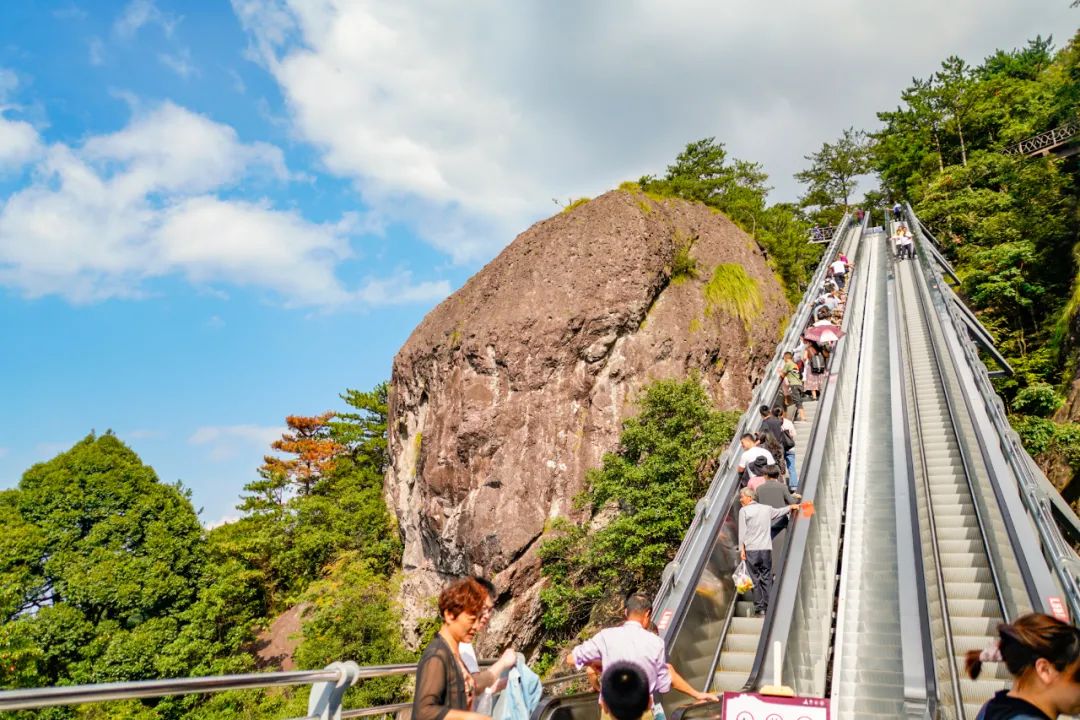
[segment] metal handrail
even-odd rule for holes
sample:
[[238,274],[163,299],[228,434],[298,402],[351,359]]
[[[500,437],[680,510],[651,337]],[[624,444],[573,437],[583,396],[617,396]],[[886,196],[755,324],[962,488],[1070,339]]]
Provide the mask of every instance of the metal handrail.
[[[793,609],[799,584],[797,580],[802,567],[802,559],[805,554],[809,527],[807,523],[799,524],[793,521],[789,524],[790,538],[784,549],[780,574],[775,583],[773,598],[770,602],[769,611],[764,619],[761,634],[749,675],[742,690],[751,692],[760,685],[761,677],[768,665],[769,654],[773,646],[772,640],[774,636],[788,637],[793,618]],[[827,432],[837,398],[835,383],[827,382],[821,393],[821,398],[807,447],[807,461],[801,475],[803,500],[814,501],[821,469],[824,462],[824,445],[828,440]],[[838,375],[848,363],[847,334],[838,340],[830,357],[828,370],[831,376],[835,369]],[[852,317],[854,276],[848,279],[847,293],[848,301],[840,327],[847,333]],[[862,237],[867,227],[869,218],[867,213],[859,230],[858,245],[861,254]],[[856,254],[860,264],[863,259]]]
[[[321,682],[338,683],[342,678],[342,670],[320,670],[316,671],[291,671],[120,682],[0,691],[0,712],[65,705],[179,695],[314,684]],[[408,674],[396,671],[397,666],[381,666],[389,669],[386,675]],[[370,674],[365,677],[379,677],[383,674]],[[414,672],[416,666],[411,664],[409,672]]]
[[[993,388],[986,369],[968,336],[960,330],[962,322],[955,304],[944,303],[938,312],[951,323],[960,346],[956,351],[950,346],[950,354],[957,366],[966,365],[969,379],[995,432],[999,451],[1012,473],[1016,488],[1007,488],[988,457],[989,450],[980,434],[980,449],[986,459],[992,487],[1000,508],[1007,520],[1005,524],[1016,554],[1026,558],[1030,549],[1018,537],[1017,519],[1012,516],[1018,511],[1030,519],[1038,536],[1041,554],[1060,583],[1073,618],[1080,617],[1080,559],[1064,539],[1054,520],[1046,492],[1034,476],[1034,465],[1008,421],[1003,405]],[[1019,563],[1033,607],[1047,609],[1046,587],[1028,575],[1032,569],[1029,562]],[[929,278],[939,285],[945,283],[933,265],[926,263],[924,267]],[[1013,510],[1013,503],[1005,496],[1006,490],[1014,491],[1021,506]],[[918,220],[909,204],[906,210],[914,228],[918,226]],[[969,413],[973,413],[972,397],[965,393],[964,397]],[[925,239],[917,232],[916,241]]]
[[[925,587],[927,580],[925,568],[922,563],[921,536],[919,531],[914,472],[911,462],[911,441],[908,414],[909,402],[914,415],[914,426],[919,429],[919,457],[922,470],[923,487],[927,504],[927,520],[931,540],[938,599],[942,613],[946,647],[954,653],[954,644],[945,592],[945,582],[941,561],[936,519],[931,509],[932,502],[926,446],[922,422],[922,415],[916,398],[907,396],[906,386],[901,383],[900,394],[901,415],[904,423],[905,453],[905,483],[909,488],[910,526],[904,529],[911,533],[914,559],[916,568],[914,583],[924,589],[918,595],[921,629],[923,633],[928,633],[930,620]],[[937,679],[933,669],[932,644],[927,646],[925,636],[920,636],[928,706],[937,702]],[[910,339],[900,343],[901,333],[898,317],[897,321],[896,366],[906,368],[913,396],[917,393],[918,385],[910,351]],[[955,663],[949,662],[949,667],[954,709],[958,718],[963,717],[963,711],[959,677]],[[906,310],[899,314],[906,319],[910,317],[900,289],[893,296]],[[899,289],[898,266],[894,260],[895,287]],[[992,575],[995,569],[987,551]],[[898,539],[903,536],[898,524]],[[962,459],[966,471],[968,463]],[[916,543],[920,552],[914,552]],[[924,323],[930,322],[924,315]],[[957,432],[958,445],[960,439]]]

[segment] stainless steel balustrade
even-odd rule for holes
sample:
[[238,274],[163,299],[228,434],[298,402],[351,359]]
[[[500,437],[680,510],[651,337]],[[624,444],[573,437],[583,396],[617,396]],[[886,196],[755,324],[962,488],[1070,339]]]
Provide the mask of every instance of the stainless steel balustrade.
[[[358,666],[354,663],[335,663],[322,670],[306,671],[289,671],[107,683],[0,691],[0,712],[33,709],[55,706],[165,697],[169,696],[322,684],[340,686],[341,692],[361,680],[373,678],[415,674],[417,665],[413,664],[396,664],[376,666]],[[362,717],[392,713],[410,707],[412,702],[342,711],[339,705],[327,705],[328,714],[309,715],[297,720],[317,720],[323,717]],[[578,673],[545,683],[545,688],[584,678],[584,674]],[[481,661],[481,666],[489,666],[493,661]]]
[[836,345],[829,370],[828,395],[820,411],[823,415],[815,430],[817,445],[804,469],[803,499],[814,501],[815,513],[812,518],[797,522],[791,540],[792,551],[778,581],[777,595],[770,610],[771,629],[759,646],[760,666],[746,689],[754,689],[771,682],[774,641],[781,641],[783,656],[783,680],[800,694],[818,696],[824,695],[832,632],[832,610],[837,578],[836,572],[844,507],[845,482],[852,437],[852,418],[857,388],[863,325],[868,302],[869,250],[866,232],[869,215],[865,215],[863,224],[852,237],[848,254],[855,259],[842,326],[845,335]]
[[[993,473],[991,490],[1007,532],[1025,571],[1025,584],[1034,608],[1050,612],[1048,597],[1062,595],[1074,622],[1080,615],[1080,558],[1064,538],[1053,517],[1054,503],[1048,494],[1055,491],[1023,448],[1019,438],[1009,423],[1003,404],[992,386],[988,372],[967,332],[958,306],[944,300],[946,285],[938,269],[923,249],[929,242],[922,225],[908,204],[906,212],[919,249],[916,258],[922,267],[927,289],[935,291],[934,308],[942,327],[947,330],[945,348],[957,372],[955,388],[979,432],[980,450],[986,465]],[[1046,577],[1046,563],[1052,570],[1053,578]]]

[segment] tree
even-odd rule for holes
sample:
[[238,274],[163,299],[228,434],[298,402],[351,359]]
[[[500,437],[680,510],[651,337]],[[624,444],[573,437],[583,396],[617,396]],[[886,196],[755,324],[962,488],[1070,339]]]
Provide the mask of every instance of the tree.
[[387,450],[388,384],[384,381],[370,391],[347,390],[339,396],[354,410],[335,413],[335,420],[330,423],[330,437],[352,457],[356,462],[370,465],[381,473],[385,471],[389,460]]
[[335,415],[332,411],[315,416],[305,416],[291,415],[286,417],[286,422],[292,432],[283,433],[282,438],[271,445],[273,449],[297,456],[285,459],[267,455],[260,471],[267,478],[279,478],[302,494],[310,494],[315,483],[333,469],[337,456],[343,452],[343,446],[332,437],[330,421]]
[[850,196],[857,184],[857,177],[869,172],[870,146],[867,133],[849,127],[835,143],[823,143],[820,150],[805,157],[812,163],[809,168],[795,174],[795,178],[808,186],[807,193],[801,201],[804,207],[815,206],[822,209],[841,206],[846,210],[850,204]]
[[958,137],[962,164],[966,168],[968,160],[964,132],[964,125],[968,119],[968,115],[978,96],[973,92],[974,80],[972,69],[964,60],[956,56],[951,56],[942,62],[942,69],[934,75],[934,93],[941,106],[946,112],[946,118],[955,128]]
[[111,433],[98,437],[90,435],[66,452],[25,472],[16,490],[0,494],[0,517],[6,525],[0,544],[0,652],[0,686],[17,686],[139,679],[158,676],[166,659],[165,648],[177,640],[181,626],[179,618],[197,599],[205,568],[205,544],[199,522],[185,491],[159,482],[153,471]]

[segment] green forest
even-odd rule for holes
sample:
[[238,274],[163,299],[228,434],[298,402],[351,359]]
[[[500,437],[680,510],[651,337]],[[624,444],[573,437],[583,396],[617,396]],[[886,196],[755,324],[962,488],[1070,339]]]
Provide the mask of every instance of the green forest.
[[959,293],[993,335],[1016,374],[995,381],[1023,441],[1071,503],[1080,498],[1080,483],[1071,482],[1080,465],[1080,415],[1065,408],[1075,400],[1073,384],[1080,358],[1080,277],[1077,272],[1080,249],[1080,155],[1029,157],[1002,153],[1008,145],[1080,117],[1080,34],[1062,49],[1056,51],[1050,39],[1036,38],[1020,49],[996,52],[975,67],[956,57],[946,58],[931,78],[915,79],[901,94],[898,108],[877,113],[884,126],[868,138],[867,163],[880,180],[880,191],[867,199],[870,205],[885,198],[908,200],[920,219],[938,239],[960,278]]
[[[25,471],[17,487],[0,495],[0,688],[18,688],[269,670],[277,664],[258,653],[272,620],[299,605],[305,609],[294,658],[299,668],[318,668],[341,658],[367,665],[415,659],[403,643],[395,598],[402,550],[397,527],[381,493],[386,463],[387,385],[367,391],[346,390],[340,411],[286,418],[289,427],[239,499],[240,520],[207,531],[183,486],[166,484],[117,435],[92,433],[68,450]],[[996,338],[1016,374],[996,381],[1024,441],[1073,502],[1080,496],[1080,426],[1073,382],[1080,368],[1080,156],[1024,158],[1002,153],[1007,145],[1075,118],[1080,102],[1080,35],[1061,49],[1039,37],[1020,49],[996,52],[976,66],[950,56],[933,75],[898,91],[898,106],[877,113],[883,125],[874,131],[849,128],[807,157],[807,168],[796,176],[807,188],[799,203],[768,204],[768,177],[757,163],[729,158],[723,144],[711,137],[688,144],[664,173],[622,185],[624,191],[701,202],[729,217],[757,239],[793,302],[800,297],[822,251],[806,241],[811,225],[835,223],[854,205],[877,211],[893,200],[909,200],[956,266],[963,296]],[[672,558],[722,448],[729,442],[738,413],[717,413],[695,379],[653,383],[640,395],[640,415],[625,422],[619,447],[590,472],[578,506],[587,516],[612,506],[616,514],[603,531],[555,520],[542,547],[544,646],[536,649],[542,670],[557,650],[606,610],[600,601],[617,590],[656,587],[663,566]],[[305,688],[109,703],[12,715],[37,718],[259,718],[304,715]],[[346,706],[379,704],[409,696],[407,678],[365,681],[351,691]],[[859,177],[876,175],[879,188],[855,199]],[[435,617],[420,633],[434,631]]]

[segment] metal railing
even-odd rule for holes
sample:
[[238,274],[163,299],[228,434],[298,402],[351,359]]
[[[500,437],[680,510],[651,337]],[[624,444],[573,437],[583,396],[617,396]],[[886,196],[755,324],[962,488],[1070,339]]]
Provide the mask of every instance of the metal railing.
[[[1019,438],[1009,423],[1004,406],[993,387],[987,370],[966,330],[966,325],[955,303],[948,303],[940,290],[936,309],[944,327],[954,330],[946,339],[946,348],[959,372],[960,390],[973,423],[985,429],[979,434],[981,452],[989,473],[993,492],[1018,560],[1022,559],[1024,582],[1034,608],[1049,612],[1049,595],[1054,591],[1045,578],[1045,569],[1039,573],[1040,559],[1048,565],[1060,586],[1073,619],[1080,617],[1080,559],[1065,540],[1054,520],[1045,482],[1040,483],[1036,476],[1039,470],[1023,448]],[[923,262],[927,286],[943,287],[944,282],[934,264]],[[920,246],[928,244],[917,218],[909,204],[906,211]]]
[[[379,706],[346,710],[342,708],[342,699],[347,690],[361,680],[374,678],[416,674],[417,664],[397,664],[374,666],[359,666],[354,662],[334,662],[323,670],[303,671],[286,671],[218,676],[164,679],[0,691],[0,712],[33,709],[55,706],[166,697],[178,695],[215,693],[229,691],[265,689],[279,687],[311,686],[307,715],[295,720],[326,720],[374,716],[394,713],[412,707],[412,701]],[[578,673],[545,682],[545,688],[584,678],[584,674]],[[493,661],[481,661],[480,666],[489,667]]]
[[1060,126],[1025,139],[1007,147],[1002,151],[1006,154],[1030,156],[1048,152],[1080,134],[1080,119],[1075,119]]

